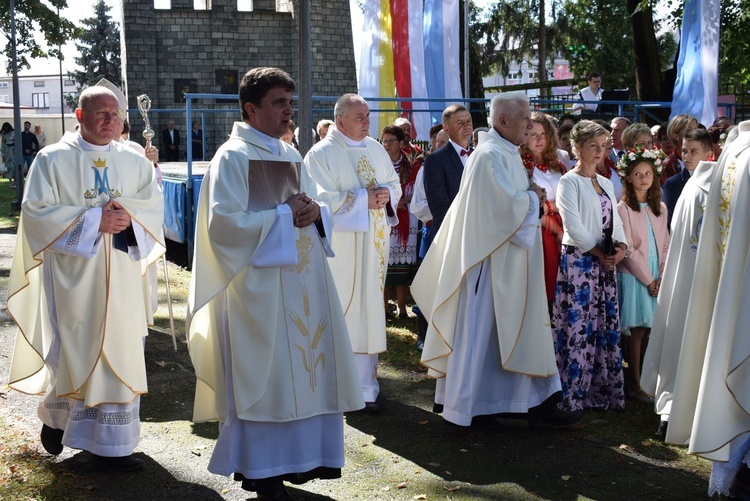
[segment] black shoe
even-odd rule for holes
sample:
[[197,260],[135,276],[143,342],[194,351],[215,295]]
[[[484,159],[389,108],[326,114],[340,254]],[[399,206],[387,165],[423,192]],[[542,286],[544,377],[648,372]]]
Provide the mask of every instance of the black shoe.
[[94,454],[95,460],[105,468],[122,472],[132,472],[141,469],[145,463],[143,460],[132,455],[119,457],[111,457],[101,456]]
[[731,498],[746,501],[750,498],[750,468],[745,464],[743,464],[735,475],[735,476],[730,487],[730,494]]
[[444,409],[444,405],[442,404],[434,403],[433,408],[433,413],[440,414],[442,413]]
[[269,501],[294,501],[290,494],[286,489],[282,481],[279,477],[275,477],[272,481],[264,481],[258,482],[257,499]]
[[668,426],[668,421],[661,420],[655,434],[658,437],[662,440],[665,440],[667,430]]
[[41,435],[41,442],[45,450],[52,455],[59,455],[63,450],[62,440],[64,432],[63,430],[55,429],[43,424]]
[[564,426],[573,424],[579,421],[583,418],[583,410],[571,411],[563,411],[557,408],[555,411],[543,417],[532,420],[529,421],[529,425],[532,430],[541,430],[556,426]]
[[360,409],[360,412],[365,413],[377,413],[381,410],[380,409],[379,405],[375,402],[366,402],[364,408]]

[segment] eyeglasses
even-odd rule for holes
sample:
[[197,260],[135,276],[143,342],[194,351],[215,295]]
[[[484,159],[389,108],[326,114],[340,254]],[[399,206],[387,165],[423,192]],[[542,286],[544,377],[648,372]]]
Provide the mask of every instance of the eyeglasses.
[[529,139],[534,140],[540,139],[545,140],[548,138],[547,134],[545,133],[537,134],[539,133],[529,133],[528,135]]
[[384,139],[383,141],[382,139],[382,144],[387,145],[400,142],[398,139]]

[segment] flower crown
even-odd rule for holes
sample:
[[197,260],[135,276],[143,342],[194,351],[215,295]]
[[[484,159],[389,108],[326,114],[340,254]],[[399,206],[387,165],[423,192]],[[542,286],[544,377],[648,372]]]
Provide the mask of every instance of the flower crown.
[[621,178],[626,177],[628,167],[633,164],[642,161],[646,161],[652,164],[655,168],[657,174],[661,174],[664,160],[666,158],[661,150],[654,150],[644,149],[639,146],[636,149],[627,151],[619,160],[616,166],[618,174]]

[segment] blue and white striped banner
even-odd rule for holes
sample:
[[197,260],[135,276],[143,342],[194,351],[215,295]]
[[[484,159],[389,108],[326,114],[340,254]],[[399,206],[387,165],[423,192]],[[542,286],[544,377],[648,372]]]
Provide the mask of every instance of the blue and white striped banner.
[[680,114],[694,115],[703,125],[710,126],[716,118],[718,89],[718,54],[720,23],[720,0],[685,0],[678,64],[678,74],[675,84],[670,118]]
[[[463,97],[460,82],[459,51],[459,2],[455,0],[424,0],[424,45],[425,79],[429,98],[448,99],[454,98],[459,100]],[[441,101],[430,102],[430,108],[434,110],[441,110],[453,103]],[[432,111],[433,123],[440,123],[442,119],[442,111]]]

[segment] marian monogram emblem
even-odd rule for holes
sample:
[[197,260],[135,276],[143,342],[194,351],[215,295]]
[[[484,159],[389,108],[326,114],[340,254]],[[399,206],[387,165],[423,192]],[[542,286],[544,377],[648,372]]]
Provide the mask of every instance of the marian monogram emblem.
[[120,192],[116,190],[112,190],[109,185],[108,174],[108,168],[105,160],[99,159],[94,160],[94,164],[91,168],[94,172],[94,188],[87,190],[84,194],[85,199],[94,199],[103,194],[107,195],[111,198],[116,198],[120,196]]

